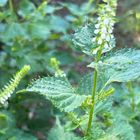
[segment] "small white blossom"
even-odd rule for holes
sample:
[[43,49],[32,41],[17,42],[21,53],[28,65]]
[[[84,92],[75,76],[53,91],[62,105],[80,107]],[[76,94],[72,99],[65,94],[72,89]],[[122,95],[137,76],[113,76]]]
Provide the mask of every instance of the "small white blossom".
[[92,38],[92,42],[95,42],[96,40],[96,38]]
[[100,24],[96,24],[95,27],[95,28],[99,28],[100,26]]
[[99,38],[98,43],[100,45],[101,45],[103,41],[101,40],[103,39]]
[[103,33],[107,33],[107,29],[105,27],[101,29],[102,34]]
[[105,49],[109,48],[108,44],[106,43],[104,46]]
[[110,20],[109,18],[108,18],[104,20],[104,24],[107,25],[109,24]]
[[110,26],[114,27],[112,26],[114,26],[114,22],[112,20],[110,23]]
[[106,34],[102,33],[104,34],[101,34],[101,38],[104,39],[106,38]]
[[112,35],[109,37],[112,39],[115,37]]
[[115,7],[117,2],[113,4],[115,5],[113,6],[107,1],[106,0],[107,5],[104,5],[99,11],[99,15],[98,13],[99,17],[97,19],[97,23],[95,24],[95,28],[96,28],[94,32],[96,35],[97,36],[93,38],[92,41],[96,43],[98,47],[97,48],[93,50],[93,54],[96,54],[99,49],[103,46],[103,53],[108,51],[112,49],[115,45],[114,41],[113,30],[114,26],[113,28],[115,22],[114,19],[115,11]]
[[93,32],[96,34],[100,33],[99,32],[99,30],[97,29]]
[[106,10],[109,12],[113,11],[112,10],[109,6],[106,6]]
[[97,20],[100,21],[101,19],[101,17],[98,17]]
[[108,36],[110,35],[106,36],[106,41],[109,42],[110,40],[110,36]]

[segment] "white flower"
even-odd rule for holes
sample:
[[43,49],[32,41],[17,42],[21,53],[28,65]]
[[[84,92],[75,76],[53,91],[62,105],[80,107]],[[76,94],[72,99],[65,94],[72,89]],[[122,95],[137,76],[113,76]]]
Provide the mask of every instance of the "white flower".
[[114,37],[114,35],[111,35],[110,38],[113,39]]
[[108,36],[110,35],[106,36],[106,41],[108,41],[109,43],[110,39],[110,36]]
[[114,26],[114,22],[112,20],[110,23],[110,26],[114,27],[112,26]]
[[107,11],[111,12],[111,7],[110,9],[108,6]]
[[106,38],[106,34],[104,32],[102,35],[101,33],[101,38],[104,39]]
[[101,40],[103,39],[99,38],[98,43],[100,45],[101,45],[103,41]]
[[101,17],[98,17],[97,20],[100,21],[101,19]]
[[115,21],[113,17],[114,17],[115,13],[115,8],[110,5],[110,2],[107,0],[103,0],[108,4],[106,5],[99,10],[99,15],[98,13],[99,17],[97,19],[97,23],[95,24],[95,28],[94,32],[96,35],[96,37],[92,38],[92,42],[95,42],[98,46],[97,48],[93,50],[93,54],[96,54],[97,52],[101,47],[101,46],[105,47],[103,48],[103,52],[106,52],[112,49],[113,45],[112,44],[116,45],[111,41],[114,40],[115,40],[113,34],[113,28]]
[[95,28],[99,28],[100,26],[100,24],[96,24],[95,27]]
[[107,43],[104,45],[105,50],[106,49],[110,48],[109,47]]
[[96,40],[96,38],[92,38],[92,42],[95,42]]
[[99,32],[99,30],[97,29],[93,32],[96,34],[100,33]]
[[102,33],[107,33],[107,31],[106,27],[103,27],[101,30]]
[[104,24],[107,25],[109,24],[110,20],[111,19],[107,18],[104,20]]

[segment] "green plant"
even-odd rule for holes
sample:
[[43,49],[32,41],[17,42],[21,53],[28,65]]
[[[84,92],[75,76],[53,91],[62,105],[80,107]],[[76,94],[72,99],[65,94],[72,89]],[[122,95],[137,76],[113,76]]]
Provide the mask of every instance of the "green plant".
[[[96,3],[99,8],[92,12],[93,0],[89,0],[88,3],[84,3],[81,7],[70,3],[61,3],[57,8],[44,2],[36,6],[31,2],[27,0],[20,1],[20,8],[14,9],[13,1],[9,0],[10,13],[3,11],[0,16],[2,21],[7,20],[4,23],[4,30],[1,31],[2,35],[1,36],[2,41],[6,46],[1,56],[0,66],[3,68],[5,59],[6,60],[7,54],[13,55],[16,59],[21,58],[18,63],[24,61],[21,56],[27,52],[31,52],[25,56],[29,59],[34,72],[39,72],[43,70],[42,66],[46,67],[45,63],[49,61],[49,66],[48,70],[56,75],[35,79],[31,83],[27,88],[17,91],[9,101],[9,99],[22,78],[26,75],[30,68],[28,65],[25,65],[14,77],[0,92],[0,101],[1,105],[0,116],[0,139],[5,140],[36,140],[37,138],[45,140],[111,140],[109,139],[118,140],[139,140],[139,128],[140,113],[139,109],[140,105],[139,95],[140,59],[140,50],[128,48],[112,51],[115,46],[115,38],[113,34],[113,28],[116,21],[115,14],[117,4],[117,0],[105,0],[101,3],[97,0]],[[77,28],[77,24],[79,25],[85,21],[84,16],[95,12],[94,18],[94,22],[87,24],[77,29],[73,36],[72,40],[75,45],[74,51],[79,49],[93,61],[86,67],[90,68],[90,73],[85,73],[78,85],[70,83],[65,74],[60,67],[61,62],[60,62],[50,53],[47,61],[43,61],[49,53],[44,53],[49,47],[41,49],[39,47],[45,45],[46,38],[49,44],[53,44],[53,40],[62,36],[61,41],[65,41],[69,44],[70,42],[64,37],[70,28]],[[54,16],[53,12],[63,7],[65,7],[71,12],[73,16],[67,17],[68,21],[72,22],[74,26],[72,27],[68,27],[69,23],[61,19],[58,15]],[[49,28],[49,31],[55,31],[51,35],[46,26],[44,26],[47,22],[45,18],[51,23],[57,23],[55,24],[48,24]],[[48,119],[50,122],[55,120],[55,127],[53,123],[48,125],[46,121]],[[7,2],[3,0],[0,4],[3,7]],[[26,44],[28,46],[32,45],[32,47],[26,48]],[[49,102],[50,101],[55,108],[53,108]],[[8,45],[12,49],[9,51]],[[77,77],[72,81],[77,81]],[[44,135],[39,134],[43,131]],[[48,103],[45,107],[42,105]],[[21,48],[17,48],[19,44]],[[6,102],[10,105],[8,107]],[[9,14],[13,16],[7,16]],[[50,14],[47,19],[47,15]]]
[[[61,62],[60,65],[64,67],[66,64],[72,68],[77,61],[84,58],[80,56],[76,57],[75,56],[76,51],[71,47],[72,45],[70,38],[69,32],[71,32],[77,28],[77,27],[85,22],[87,14],[91,14],[95,11],[92,6],[86,7],[87,3],[81,4],[81,7],[76,4],[68,3],[54,3],[50,1],[36,1],[24,0],[20,1],[12,0],[2,0],[0,3],[0,74],[3,75],[3,79],[0,83],[0,87],[7,81],[9,76],[14,73],[25,64],[31,65],[30,75],[34,77],[39,74],[47,75],[48,73],[53,75],[53,71],[50,62],[51,57],[54,57]],[[65,72],[75,75],[77,74],[74,69],[72,72],[67,69],[66,68]],[[61,11],[67,9],[66,15],[65,16],[61,14]],[[67,53],[72,50],[73,49],[73,53]],[[25,83],[30,79],[26,78]],[[7,72],[5,75],[5,70]]]
[[[57,123],[56,128],[52,129],[48,137],[49,140],[58,139],[62,137],[61,139],[82,139],[87,140],[96,139],[101,140],[108,139],[115,139],[134,140],[135,138],[132,127],[129,122],[122,114],[116,113],[113,109],[111,98],[106,98],[114,92],[113,83],[118,82],[128,82],[133,81],[139,78],[140,74],[140,51],[133,49],[125,49],[119,50],[115,52],[110,52],[115,46],[115,40],[113,34],[113,27],[115,22],[115,18],[116,0],[104,0],[104,4],[99,5],[97,22],[93,25],[86,25],[75,32],[73,39],[74,43],[85,53],[95,60],[87,67],[95,68],[93,74],[89,74],[85,76],[81,81],[78,87],[74,87],[68,82],[67,78],[61,75],[56,77],[47,77],[36,80],[29,85],[25,91],[38,93],[44,97],[49,100],[59,109],[66,114],[69,119],[70,120],[68,124],[65,124],[64,129],[60,124],[57,118]],[[73,130],[78,129],[82,132],[81,137],[76,136],[67,130]],[[131,86],[129,85],[128,89],[131,91]],[[134,102],[132,106],[134,110]]]

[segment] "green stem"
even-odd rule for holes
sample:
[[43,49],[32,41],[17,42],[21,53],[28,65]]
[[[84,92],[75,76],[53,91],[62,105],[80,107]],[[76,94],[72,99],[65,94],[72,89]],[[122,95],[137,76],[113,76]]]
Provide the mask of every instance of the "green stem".
[[95,71],[94,76],[94,83],[93,87],[92,96],[93,105],[90,110],[89,117],[88,125],[86,133],[87,135],[88,133],[89,132],[91,128],[93,115],[94,111],[94,107],[95,95],[96,91],[97,79],[97,71]]
[[133,90],[132,83],[130,82],[127,83],[128,90],[132,98],[131,102],[131,106],[133,111],[135,110],[135,94]]
[[12,0],[9,0],[9,7],[12,13],[14,13],[14,8]]
[[89,0],[88,3],[90,5],[95,1],[93,0]]
[[[89,115],[89,119],[87,128],[86,133],[86,135],[90,132],[92,123],[93,116],[95,107],[95,99],[96,91],[97,83],[98,73],[96,69],[94,73],[94,77],[93,82],[94,80],[93,84],[92,95],[92,99],[93,105],[90,110]],[[96,63],[97,62],[99,61],[101,57],[102,49],[100,49],[97,55]]]

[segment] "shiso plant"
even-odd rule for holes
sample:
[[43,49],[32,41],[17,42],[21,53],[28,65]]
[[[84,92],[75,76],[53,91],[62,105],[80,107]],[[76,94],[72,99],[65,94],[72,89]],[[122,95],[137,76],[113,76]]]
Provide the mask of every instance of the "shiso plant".
[[[77,87],[71,85],[63,71],[59,69],[59,64],[55,58],[51,58],[51,63],[56,71],[55,76],[51,77],[50,76],[38,79],[33,81],[27,88],[17,92],[19,94],[23,92],[27,92],[34,93],[41,95],[46,99],[52,102],[53,105],[60,110],[63,114],[62,116],[58,115],[56,117],[56,125],[52,128],[47,136],[47,140],[111,140],[135,140],[134,130],[124,115],[118,111],[113,103],[113,96],[112,96],[115,91],[115,83],[124,83],[128,89],[128,92],[130,92],[132,97],[131,106],[133,111],[135,111],[135,101],[133,89],[131,82],[137,80],[140,76],[140,50],[133,49],[127,48],[119,50],[113,51],[113,49],[115,46],[115,38],[113,34],[113,30],[115,22],[116,22],[115,15],[117,4],[117,0],[103,0],[103,4],[98,4],[98,16],[95,24],[89,24],[79,28],[73,35],[73,41],[76,47],[81,49],[82,52],[90,56],[93,61],[87,66],[93,70],[93,72],[84,75],[81,80]],[[15,75],[13,79],[4,89],[0,91],[0,103],[4,104],[11,95],[17,86],[22,77],[27,73],[30,68],[29,66],[25,66]],[[36,140],[33,138],[28,138],[31,140]]]

